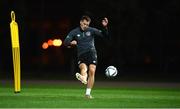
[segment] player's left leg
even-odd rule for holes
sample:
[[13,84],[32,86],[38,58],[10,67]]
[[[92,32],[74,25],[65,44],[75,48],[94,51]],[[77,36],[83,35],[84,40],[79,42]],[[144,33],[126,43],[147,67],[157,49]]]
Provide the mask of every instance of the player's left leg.
[[94,64],[90,64],[89,67],[88,76],[88,80],[86,92],[86,97],[88,98],[92,98],[91,93],[91,89],[92,89],[94,85],[95,77],[96,65]]
[[76,78],[82,82],[83,84],[87,84],[87,65],[84,63],[80,63],[79,67],[80,69],[80,73],[76,73]]

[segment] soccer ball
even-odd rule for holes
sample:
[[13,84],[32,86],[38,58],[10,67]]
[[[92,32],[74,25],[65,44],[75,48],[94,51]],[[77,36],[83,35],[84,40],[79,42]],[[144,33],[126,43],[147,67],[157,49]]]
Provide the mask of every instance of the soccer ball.
[[116,68],[117,67],[112,66],[108,66],[105,71],[105,75],[108,77],[115,77],[117,75],[118,71]]

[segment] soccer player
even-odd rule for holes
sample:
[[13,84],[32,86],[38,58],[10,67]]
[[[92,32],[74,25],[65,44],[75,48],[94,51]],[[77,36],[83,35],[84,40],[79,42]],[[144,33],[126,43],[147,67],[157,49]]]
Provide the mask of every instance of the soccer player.
[[97,36],[109,38],[108,32],[108,28],[107,27],[108,23],[108,19],[106,18],[105,17],[102,21],[102,30],[95,28],[89,26],[91,21],[91,19],[89,16],[83,15],[80,20],[80,26],[77,27],[69,32],[64,41],[64,45],[68,47],[68,48],[75,47],[76,45],[77,49],[78,64],[80,71],[80,73],[76,73],[76,78],[84,84],[87,84],[86,93],[85,92],[85,97],[90,99],[94,97],[91,96],[91,90],[93,87],[95,79],[95,74],[97,62],[97,54],[94,42],[94,38]]

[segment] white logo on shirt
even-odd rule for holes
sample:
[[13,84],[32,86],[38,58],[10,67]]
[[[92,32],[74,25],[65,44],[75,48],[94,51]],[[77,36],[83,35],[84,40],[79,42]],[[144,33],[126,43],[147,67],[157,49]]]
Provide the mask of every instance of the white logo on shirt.
[[77,37],[80,37],[80,34],[77,34]]

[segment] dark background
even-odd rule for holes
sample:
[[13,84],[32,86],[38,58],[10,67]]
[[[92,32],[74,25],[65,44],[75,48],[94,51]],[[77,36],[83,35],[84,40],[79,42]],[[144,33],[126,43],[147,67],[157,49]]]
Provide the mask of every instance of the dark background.
[[101,39],[96,39],[96,47],[98,51],[98,64],[96,76],[100,81],[105,79],[104,71],[107,66],[112,65],[116,66],[119,72],[117,77],[112,80],[147,80],[156,81],[160,80],[171,81],[179,81],[180,73],[179,65],[180,61],[180,42],[179,21],[180,17],[179,15],[180,11],[177,0],[120,0],[19,0],[15,1],[11,0],[1,0],[0,3],[0,77],[3,78],[13,79],[13,74],[12,51],[11,45],[10,26],[11,19],[10,14],[13,9],[16,14],[16,21],[19,25],[21,58],[21,70],[22,78],[51,79],[70,79],[74,78],[74,74],[77,70],[75,49],[68,49],[63,46],[59,47],[51,47],[45,50],[41,47],[43,42],[51,38],[52,39],[59,38],[63,41],[70,30],[79,25],[79,18],[84,14],[88,14],[92,19],[91,26],[99,28],[103,17],[107,17],[109,20],[109,29],[111,36],[111,41],[105,41]]

